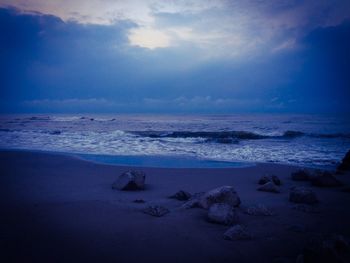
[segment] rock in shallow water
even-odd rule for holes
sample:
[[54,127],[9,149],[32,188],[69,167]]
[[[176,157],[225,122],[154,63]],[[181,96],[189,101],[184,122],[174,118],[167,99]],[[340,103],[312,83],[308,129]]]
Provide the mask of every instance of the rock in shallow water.
[[211,206],[210,207],[208,211],[208,221],[210,222],[227,225],[231,225],[238,222],[238,215],[234,208],[230,205],[223,203],[216,203]]
[[279,193],[280,191],[278,187],[279,186],[276,186],[273,182],[269,182],[257,188],[258,191],[270,192],[275,193]]
[[112,187],[113,189],[124,190],[140,190],[144,189],[146,176],[143,172],[139,171],[129,171],[122,173],[118,178],[113,184]]
[[198,205],[203,208],[207,209],[212,205],[216,203],[224,203],[229,205],[232,207],[237,207],[240,205],[241,201],[238,195],[232,186],[222,186],[209,191],[204,194],[199,198],[199,202]]
[[229,240],[248,240],[252,239],[252,238],[251,234],[246,231],[241,225],[235,225],[227,230],[223,235],[224,239]]
[[319,202],[317,197],[315,193],[310,189],[303,187],[295,187],[291,189],[289,196],[289,201],[296,203],[315,204]]
[[143,212],[152,216],[159,217],[161,217],[170,212],[169,211],[167,208],[161,206],[155,205],[151,205],[153,206],[149,206],[143,210]]

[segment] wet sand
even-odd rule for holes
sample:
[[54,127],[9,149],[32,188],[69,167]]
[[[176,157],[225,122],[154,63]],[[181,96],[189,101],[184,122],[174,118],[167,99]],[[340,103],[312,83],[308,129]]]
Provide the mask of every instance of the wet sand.
[[[318,213],[306,213],[292,208],[294,204],[288,201],[290,186],[310,186],[309,182],[298,182],[290,180],[290,174],[299,167],[273,164],[258,164],[252,167],[236,168],[191,169],[141,168],[106,165],[85,161],[71,156],[15,151],[1,151],[0,156],[0,245],[3,251],[0,257],[6,258],[6,262],[275,262],[293,262],[301,252],[308,239],[316,235],[337,233],[350,237],[350,195],[339,188],[320,188],[312,187],[321,202],[317,207]],[[232,185],[242,200],[241,207],[257,204],[264,204],[274,212],[273,216],[253,216],[245,214],[239,207],[240,222],[253,236],[252,240],[233,241],[223,240],[223,233],[230,227],[211,223],[206,220],[207,211],[199,208],[181,209],[183,202],[167,198],[179,190],[185,190],[191,193],[206,191],[222,185]],[[120,191],[111,189],[111,185],[121,173],[131,169],[137,169],[146,172],[146,189],[142,191]],[[275,174],[282,180],[281,193],[277,194],[257,191],[257,180],[266,173]],[[150,204],[157,204],[168,208],[171,212],[162,217],[153,217],[141,211]],[[338,177],[343,183],[350,184],[350,174],[343,174]],[[291,231],[292,226],[302,226],[303,231]],[[143,199],[146,203],[134,203],[134,199]]]

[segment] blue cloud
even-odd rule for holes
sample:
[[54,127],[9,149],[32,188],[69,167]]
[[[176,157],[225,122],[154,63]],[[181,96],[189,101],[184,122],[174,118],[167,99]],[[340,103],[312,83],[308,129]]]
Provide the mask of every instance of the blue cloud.
[[[0,78],[1,112],[81,112],[85,111],[104,112],[211,112],[339,112],[350,111],[350,106],[346,100],[349,96],[350,77],[347,73],[349,66],[350,27],[348,22],[332,27],[320,27],[297,40],[299,48],[273,53],[269,52],[251,57],[236,59],[225,57],[208,59],[202,57],[202,53],[191,45],[185,46],[162,48],[153,50],[130,46],[128,40],[128,30],[139,26],[133,22],[127,20],[108,25],[80,24],[76,22],[66,22],[57,17],[36,13],[22,13],[15,9],[1,8],[0,13]],[[158,14],[172,23],[179,18],[168,14]]]

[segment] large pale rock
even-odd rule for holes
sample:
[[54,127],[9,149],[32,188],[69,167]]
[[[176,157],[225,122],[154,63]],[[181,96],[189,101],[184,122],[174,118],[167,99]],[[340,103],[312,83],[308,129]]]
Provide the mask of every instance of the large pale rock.
[[232,186],[221,186],[223,187],[219,187],[207,192],[200,197],[198,205],[203,208],[207,209],[212,205],[216,203],[224,203],[229,205],[233,207],[237,207],[240,205],[241,201],[238,195]]
[[146,177],[144,173],[140,171],[127,171],[120,175],[117,180],[113,183],[112,187],[113,189],[124,190],[140,190],[144,189],[145,183],[145,179]]
[[278,187],[279,186],[276,186],[273,182],[269,182],[257,188],[258,191],[270,192],[275,193],[279,193],[280,191]]
[[289,201],[296,203],[298,203],[313,204],[318,203],[318,199],[315,193],[310,189],[303,187],[295,187],[291,189],[289,197]]
[[211,205],[208,211],[208,221],[215,223],[227,225],[231,225],[238,222],[238,215],[235,210],[231,205],[223,203],[216,203],[212,205]]
[[251,234],[246,231],[241,225],[235,225],[227,230],[223,235],[224,239],[229,240],[248,240],[252,238]]

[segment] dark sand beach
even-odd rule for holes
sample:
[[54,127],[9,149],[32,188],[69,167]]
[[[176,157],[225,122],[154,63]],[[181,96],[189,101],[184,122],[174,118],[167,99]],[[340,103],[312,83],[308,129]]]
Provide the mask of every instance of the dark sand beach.
[[[1,151],[0,156],[0,189],[1,233],[0,238],[2,251],[0,256],[7,260],[0,262],[295,262],[308,240],[319,235],[340,234],[346,237],[350,237],[350,194],[341,190],[341,187],[329,188],[312,187],[309,182],[292,181],[290,175],[298,167],[274,164],[258,164],[252,167],[203,169],[131,168],[146,172],[146,188],[142,191],[121,191],[112,189],[111,185],[121,173],[131,169],[126,167],[93,163],[69,156],[50,154],[15,151]],[[179,190],[185,190],[191,193],[206,191],[224,185],[234,186],[242,202],[238,210],[240,223],[251,233],[253,239],[231,241],[223,239],[223,234],[230,226],[211,223],[207,221],[207,210],[198,208],[186,209],[180,208],[184,202],[167,198]],[[320,201],[316,209],[316,213],[309,213],[294,209],[288,198],[291,186],[305,186],[313,188]],[[278,175],[282,182],[279,193],[257,191],[257,180],[266,173]],[[263,204],[273,212],[273,216],[256,216],[245,214],[243,207],[256,204]],[[171,211],[162,217],[154,217],[142,212],[144,208],[151,204],[162,205]],[[343,183],[348,184],[350,177],[349,172],[337,176]],[[134,199],[143,199],[146,203],[134,203]]]

